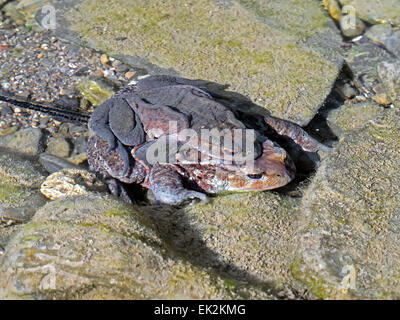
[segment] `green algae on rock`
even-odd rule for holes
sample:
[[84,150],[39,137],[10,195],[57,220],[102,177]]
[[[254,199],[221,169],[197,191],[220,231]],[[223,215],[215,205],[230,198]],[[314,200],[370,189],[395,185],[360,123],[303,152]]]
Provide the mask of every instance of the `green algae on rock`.
[[24,23],[25,25],[33,27],[38,25],[34,18],[37,11],[43,8],[44,6],[52,3],[52,0],[16,0],[11,2],[10,2],[5,5],[4,10],[5,14],[11,18],[18,23]]
[[83,78],[77,86],[77,88],[84,97],[91,103],[96,106],[100,105],[102,103],[109,98],[114,94],[114,92],[111,87],[107,85],[102,81],[98,79],[94,78]]
[[280,30],[276,24],[283,19],[279,15],[284,13],[287,21],[297,21],[289,13],[280,11],[275,16],[267,15],[262,19],[235,1],[227,5],[219,5],[211,0],[128,1],[118,0],[105,1],[85,0],[67,14],[67,18],[73,31],[77,32],[87,44],[112,56],[121,55],[137,57],[164,69],[163,73],[171,73],[171,68],[177,73],[188,78],[208,80],[231,85],[230,90],[240,92],[271,111],[273,115],[291,120],[305,125],[313,116],[329,92],[338,72],[339,66],[314,50],[305,45],[305,41],[315,32],[326,30],[329,19],[321,7],[312,3],[312,14],[299,1],[292,7],[287,3],[292,12],[300,11],[307,15],[300,20],[305,24],[300,30],[295,26]]
[[[399,242],[400,238],[400,199],[398,189],[400,182],[400,112],[396,109],[385,109],[377,105],[370,104],[364,105],[345,106],[331,114],[329,121],[339,127],[343,136],[331,155],[322,164],[309,187],[304,193],[301,209],[304,213],[300,222],[298,257],[292,267],[293,276],[304,283],[320,298],[334,299],[373,298],[371,299],[391,298],[398,299],[400,295],[400,271],[398,267],[400,262]],[[364,122],[351,123],[353,118],[348,112],[366,112],[363,116]]]
[[339,137],[343,137],[345,133],[353,130],[362,128],[368,124],[368,122],[378,118],[382,116],[382,108],[375,103],[371,101],[367,101],[360,103],[342,106],[343,107],[331,111],[327,120],[330,127],[334,134]]
[[0,147],[16,150],[14,151],[18,152],[33,156],[38,154],[41,150],[43,148],[42,143],[42,139],[43,135],[41,130],[37,128],[24,128],[26,129],[21,129],[11,134],[3,136],[0,136]]
[[45,177],[42,172],[34,162],[28,159],[24,159],[20,155],[14,154],[9,150],[0,148],[0,245],[4,247],[11,234],[17,230],[15,226],[9,226],[14,224],[28,221],[40,207],[46,203],[46,199],[39,193],[40,184],[44,181]]
[[225,284],[224,280],[177,257],[166,248],[149,222],[134,207],[112,197],[90,196],[57,200],[49,203],[38,211],[30,222],[22,226],[18,232],[12,237],[0,262],[0,299],[24,299],[28,298],[53,299],[219,299],[239,298]]
[[44,181],[45,177],[35,164],[31,161],[20,157],[7,150],[0,148],[0,218],[5,219],[14,219],[20,221],[25,221],[30,218],[39,207],[45,204],[45,199],[39,192],[40,184]]

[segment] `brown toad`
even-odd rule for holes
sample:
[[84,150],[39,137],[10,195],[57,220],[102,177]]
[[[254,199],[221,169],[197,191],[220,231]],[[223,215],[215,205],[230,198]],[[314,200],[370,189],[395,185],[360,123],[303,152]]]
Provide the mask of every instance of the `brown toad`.
[[206,194],[214,194],[225,191],[260,191],[278,188],[287,184],[294,178],[296,169],[291,157],[276,141],[272,141],[272,137],[288,139],[305,151],[312,152],[327,148],[312,138],[299,126],[290,122],[269,116],[260,117],[264,127],[254,132],[237,117],[232,109],[217,101],[210,92],[198,86],[191,80],[167,76],[151,76],[140,81],[134,86],[129,86],[96,108],[89,122],[89,126],[93,133],[88,144],[88,160],[91,168],[124,183],[136,183],[152,190],[157,200],[163,203],[176,204],[195,199],[206,200]]

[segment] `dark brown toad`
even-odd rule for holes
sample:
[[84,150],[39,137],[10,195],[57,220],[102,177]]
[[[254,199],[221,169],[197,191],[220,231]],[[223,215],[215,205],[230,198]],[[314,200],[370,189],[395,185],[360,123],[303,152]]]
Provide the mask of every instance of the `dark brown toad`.
[[[206,200],[206,194],[214,194],[225,191],[260,191],[278,188],[287,184],[294,178],[296,170],[293,161],[286,150],[260,132],[246,126],[231,109],[219,102],[206,90],[195,85],[195,81],[167,76],[151,76],[140,81],[134,86],[129,86],[96,108],[89,122],[89,126],[93,133],[89,140],[87,153],[90,166],[94,170],[128,184],[135,183],[151,189],[159,203],[178,204],[195,199]],[[269,116],[263,116],[261,120],[267,131],[274,131],[273,136],[285,137],[305,151],[312,152],[327,148],[308,135],[301,127],[290,122]]]

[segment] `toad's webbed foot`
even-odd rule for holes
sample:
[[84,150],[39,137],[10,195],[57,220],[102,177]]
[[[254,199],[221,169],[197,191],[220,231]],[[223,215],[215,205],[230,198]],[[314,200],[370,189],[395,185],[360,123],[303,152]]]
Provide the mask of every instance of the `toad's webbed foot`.
[[122,183],[116,179],[110,178],[106,180],[106,182],[111,193],[111,194],[120,198],[126,202],[131,204],[133,203],[131,198],[130,198],[126,189]]
[[113,98],[113,104],[109,111],[109,125],[112,131],[119,141],[123,144],[129,146],[135,146],[140,144],[145,141],[145,136],[143,128],[140,120],[128,103],[125,98]]
[[157,201],[167,204],[174,205],[182,204],[185,201],[197,199],[202,201],[206,201],[207,197],[205,194],[191,190],[185,189],[182,183],[181,177],[174,167],[170,165],[165,165],[155,164],[152,168],[150,174],[149,180],[151,189]]
[[107,152],[115,150],[120,154],[124,162],[123,176],[125,176],[129,170],[130,162],[130,155],[124,146],[135,146],[144,142],[145,138],[145,134],[140,120],[128,103],[124,97],[114,97],[107,100],[95,109],[89,122],[89,127],[100,137],[107,142],[109,146],[106,151]]

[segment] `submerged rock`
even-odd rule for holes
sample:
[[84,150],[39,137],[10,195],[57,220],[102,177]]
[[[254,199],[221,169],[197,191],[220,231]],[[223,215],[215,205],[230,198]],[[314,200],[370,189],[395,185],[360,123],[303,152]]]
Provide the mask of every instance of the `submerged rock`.
[[239,297],[232,290],[232,283],[201,268],[196,267],[174,255],[161,240],[149,222],[133,207],[110,197],[91,196],[84,198],[74,198],[52,202],[38,211],[31,222],[22,226],[6,247],[6,252],[0,261],[0,299],[26,298],[47,299],[226,299]]
[[[400,295],[400,271],[398,267],[400,262],[400,199],[399,195],[400,173],[400,111],[395,109],[385,109],[375,104],[361,105],[344,106],[331,114],[329,120],[337,126],[342,134],[340,141],[330,157],[324,161],[315,176],[311,185],[304,193],[301,210],[303,214],[300,226],[298,256],[292,266],[292,275],[304,283],[318,297],[326,299],[350,299],[354,298],[383,299],[398,299]],[[354,123],[355,118],[359,119]]]
[[36,155],[41,152],[43,148],[42,141],[42,137],[43,135],[41,130],[36,128],[29,128],[25,129],[21,129],[11,134],[3,136],[0,136],[0,147],[11,149],[17,152],[23,153],[29,155]]
[[[126,2],[115,0],[109,1],[87,0],[79,3],[78,8],[63,14],[69,20],[70,28],[88,45],[118,57],[125,62],[149,69],[153,73],[179,74],[184,77],[212,81],[222,85],[229,84],[231,90],[248,97],[253,101],[271,111],[273,115],[291,120],[300,124],[305,124],[309,122],[330,91],[341,65],[341,59],[338,54],[341,41],[339,33],[330,27],[331,21],[318,2],[290,1],[282,1],[278,3],[262,1],[235,1],[220,3],[211,0],[189,1],[180,0],[156,1],[134,1]],[[65,32],[65,25],[56,31],[60,37],[69,37],[69,40],[77,41],[77,35],[71,37],[71,32]],[[69,2],[61,5],[64,12],[70,6]]]
[[30,220],[30,219],[38,209],[46,203],[46,199],[39,193],[40,184],[44,181],[45,177],[42,171],[36,163],[30,159],[24,158],[19,155],[13,153],[9,150],[0,148],[0,245],[4,247],[8,240],[11,234],[17,230],[14,224],[22,223]]
[[378,73],[387,94],[391,102],[395,103],[395,106],[400,107],[400,60],[392,63],[387,62],[383,62],[378,65]]
[[371,24],[385,23],[388,22],[394,25],[400,26],[400,2],[397,0],[382,0],[378,1],[374,0],[338,0],[342,6],[351,6],[355,15],[361,19]]
[[92,192],[107,192],[108,188],[106,185],[97,179],[96,175],[85,170],[69,169],[64,169],[48,176],[41,186],[40,190],[43,195],[52,200],[69,197],[77,196],[88,195]]
[[276,294],[281,293],[284,298],[294,298],[294,291],[291,282],[290,267],[296,246],[295,236],[296,232],[298,215],[298,199],[278,195],[271,192],[259,192],[257,193],[243,193],[216,197],[207,204],[195,204],[177,212],[173,210],[168,211],[162,210],[146,209],[146,214],[152,218],[166,242],[176,250],[182,253],[184,257],[193,263],[218,270],[225,275],[241,281],[260,284]]
[[380,45],[385,45],[386,42],[389,37],[393,34],[393,30],[390,24],[388,23],[384,23],[382,24],[374,25],[369,28],[365,35],[369,40]]
[[66,158],[70,155],[71,151],[71,146],[70,144],[65,138],[61,137],[52,137],[48,140],[46,152],[52,155],[62,158]]
[[383,47],[368,41],[353,45],[351,49],[345,52],[346,62],[351,69],[354,75],[356,85],[364,95],[384,105],[392,103],[395,101],[390,101],[390,93],[386,91],[383,82],[378,73],[378,65],[380,65],[384,62],[390,64],[395,63],[398,59],[395,57]]
[[108,84],[105,83],[105,80],[103,81],[94,77],[90,78],[86,78],[82,79],[80,83],[77,86],[77,88],[83,96],[95,106],[99,105],[109,98],[114,94],[113,88]]

